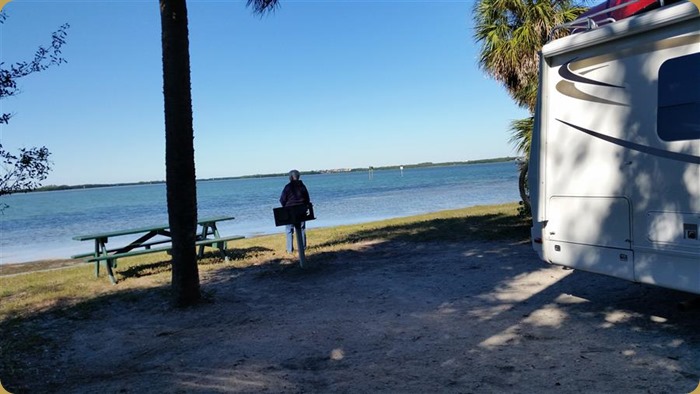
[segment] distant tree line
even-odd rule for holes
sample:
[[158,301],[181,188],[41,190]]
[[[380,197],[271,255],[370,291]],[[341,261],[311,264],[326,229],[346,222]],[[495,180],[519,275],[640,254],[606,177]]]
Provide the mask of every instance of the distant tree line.
[[[493,163],[513,161],[518,159],[515,157],[503,157],[497,158],[467,161],[442,162],[440,163],[426,162],[415,164],[385,166],[379,167],[373,167],[374,170],[396,170],[402,167],[405,169],[431,167],[440,167],[464,165]],[[158,184],[164,184],[166,181],[144,181],[140,182],[103,184],[64,185],[49,185],[36,188],[35,191],[50,191],[97,188],[110,187]],[[200,182],[209,181],[215,181],[239,179],[248,179],[278,177],[286,177],[288,173],[274,173],[272,174],[260,174],[231,177],[226,177],[199,179]],[[324,174],[332,171],[326,170],[314,170],[312,171],[302,171],[302,174],[307,175]],[[366,172],[370,167],[363,168],[353,168],[345,172]]]

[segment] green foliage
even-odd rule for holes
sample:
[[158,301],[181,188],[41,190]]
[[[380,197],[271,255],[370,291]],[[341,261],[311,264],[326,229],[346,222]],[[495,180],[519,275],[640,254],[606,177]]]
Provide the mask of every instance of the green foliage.
[[39,187],[42,181],[45,180],[50,170],[50,163],[48,159],[50,153],[46,147],[34,148],[21,148],[17,155],[3,149],[0,143],[0,160],[4,170],[0,174],[0,196],[6,195],[19,192],[25,192]]
[[246,5],[252,9],[254,13],[261,15],[270,12],[274,12],[278,5],[278,0],[247,0]]
[[527,157],[529,157],[530,151],[532,133],[534,122],[534,116],[530,116],[526,118],[514,120],[510,122],[511,134],[510,142],[514,144],[517,151]]
[[[0,143],[0,196],[20,192],[30,191],[40,186],[41,182],[45,180],[51,168],[49,159],[50,151],[45,147],[21,148],[18,153],[13,153],[4,149]],[[61,49],[65,42],[69,25],[65,24],[52,34],[52,42],[48,47],[41,46],[36,50],[33,60],[14,63],[7,67],[4,62],[0,63],[0,99],[15,96],[20,92],[17,80],[34,73],[44,71],[50,67],[59,65],[67,61],[61,57]],[[11,113],[1,113],[0,118],[0,124],[7,124],[12,117]],[[0,24],[4,23],[6,17],[3,13],[0,19]],[[6,206],[0,203],[0,210]]]
[[[574,20],[586,10],[582,1],[570,0],[480,0],[474,4],[474,39],[481,44],[479,63],[482,70],[497,81],[503,84],[511,96],[519,106],[527,108],[533,115],[537,98],[539,67],[539,52],[548,39],[554,27]],[[529,155],[533,121],[533,117],[511,122],[512,141],[520,153]]]
[[[480,0],[474,4],[474,39],[481,44],[479,65],[488,75],[504,85],[508,92],[518,105],[528,109],[532,116],[510,122],[511,141],[519,152],[529,158],[537,97],[539,70],[539,52],[556,26],[575,20],[582,13],[586,10],[581,1],[571,0]],[[530,213],[529,195],[527,191],[526,178],[527,168],[525,163],[519,181],[519,190],[522,198],[520,211],[520,217],[528,217]]]
[[536,100],[539,57],[538,52],[546,42],[550,33],[555,26],[574,20],[586,9],[574,0],[479,0],[474,7],[474,38],[481,46],[479,64],[486,73],[504,85],[517,104],[533,112]]

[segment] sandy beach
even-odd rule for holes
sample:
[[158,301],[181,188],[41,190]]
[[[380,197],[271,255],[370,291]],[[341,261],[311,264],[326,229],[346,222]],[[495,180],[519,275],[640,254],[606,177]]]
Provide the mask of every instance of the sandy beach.
[[170,308],[165,292],[135,290],[115,300],[97,301],[88,319],[69,312],[40,320],[39,328],[58,345],[44,350],[43,356],[32,360],[19,387],[26,392],[92,393],[341,392],[356,393],[379,392],[415,393],[422,392],[486,393],[501,392],[689,393],[700,382],[700,310],[680,311],[678,304],[693,297],[687,294],[557,267],[540,262],[527,242],[475,241],[453,242],[406,242],[395,239],[358,242],[348,251],[313,255],[318,267],[304,271],[292,261],[278,260],[266,265],[210,271],[202,274],[202,287],[210,302],[183,311]]

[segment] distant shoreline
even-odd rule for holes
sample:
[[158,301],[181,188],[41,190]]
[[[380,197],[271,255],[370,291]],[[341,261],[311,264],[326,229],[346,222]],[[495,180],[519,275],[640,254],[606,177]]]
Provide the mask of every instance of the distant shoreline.
[[[517,160],[517,157],[501,157],[497,158],[476,160],[438,163],[426,162],[415,164],[385,166],[335,169],[307,171],[301,171],[302,174],[306,175],[349,172],[363,172],[371,169],[376,170],[387,170],[404,168],[405,169],[431,167],[438,167],[462,165],[495,163],[513,161]],[[119,186],[127,186],[157,184],[165,184],[164,180],[158,181],[147,181],[123,183],[101,184],[63,185],[49,185],[38,188],[32,191],[50,191],[80,189],[99,188]],[[284,176],[288,173],[275,173],[273,174],[259,174],[229,177],[208,178],[198,179],[196,181],[214,181],[240,179],[263,178]]]
[[[470,165],[448,165],[420,168],[404,168],[402,177],[400,169],[374,170],[374,178],[365,171],[311,175],[305,178],[313,187],[313,197],[317,207],[318,220],[313,223],[314,228],[356,223],[470,206],[517,201],[517,161],[500,162]],[[7,203],[13,207],[6,212],[3,220],[7,228],[0,240],[0,264],[21,263],[46,259],[58,259],[85,252],[91,245],[71,240],[77,235],[93,232],[129,228],[139,228],[168,222],[164,184],[152,184],[52,191],[19,195]],[[283,232],[273,224],[272,209],[278,205],[279,190],[287,175],[274,178],[259,178],[212,181],[198,181],[198,217],[235,216],[236,220],[220,224],[219,230],[226,233],[249,236]],[[42,248],[31,247],[36,240],[41,238]]]

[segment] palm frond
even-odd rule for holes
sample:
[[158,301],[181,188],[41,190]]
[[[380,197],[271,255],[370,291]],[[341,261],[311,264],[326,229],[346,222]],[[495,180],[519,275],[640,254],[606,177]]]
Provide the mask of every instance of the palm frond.
[[[539,52],[547,40],[550,32],[557,25],[575,20],[586,9],[585,4],[589,0],[478,0],[473,7],[474,31],[474,39],[481,45],[478,66],[488,75],[504,85],[516,103],[534,113],[536,101],[539,66]],[[530,117],[511,122],[511,140],[519,152],[529,155],[531,136],[534,118]]]
[[529,158],[532,133],[532,131],[534,124],[534,115],[526,118],[515,120],[510,123],[511,135],[510,142],[514,144],[517,151],[527,157]]
[[273,12],[279,5],[278,0],[247,0],[246,6],[251,7],[254,13],[262,15],[266,13]]

